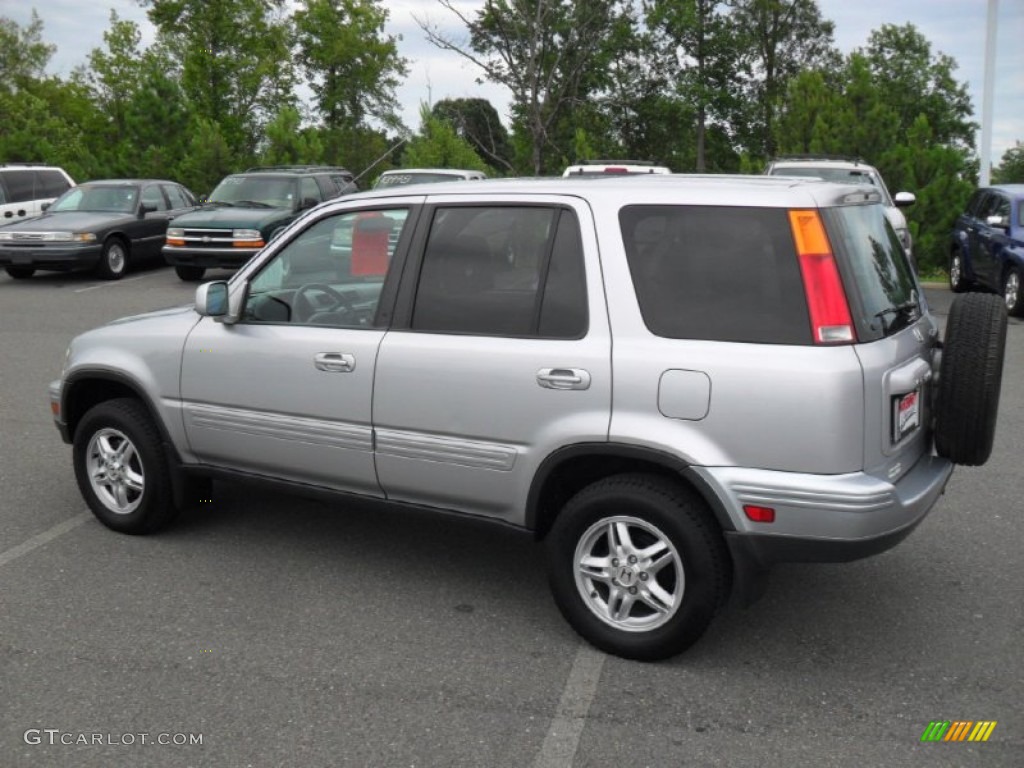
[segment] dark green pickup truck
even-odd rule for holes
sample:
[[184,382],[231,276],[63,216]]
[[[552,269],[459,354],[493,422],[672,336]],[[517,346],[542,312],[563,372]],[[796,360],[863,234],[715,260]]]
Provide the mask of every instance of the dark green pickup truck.
[[278,232],[288,225],[302,212],[326,200],[358,191],[352,173],[343,168],[332,166],[272,166],[252,169],[226,177],[209,196],[201,209],[176,218],[168,231],[162,252],[166,261],[174,267],[179,278],[188,281],[200,281],[208,267],[236,269],[244,264]]

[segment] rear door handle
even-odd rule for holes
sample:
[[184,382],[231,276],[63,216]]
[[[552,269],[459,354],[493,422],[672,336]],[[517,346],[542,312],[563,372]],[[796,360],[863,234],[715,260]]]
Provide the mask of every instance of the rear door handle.
[[589,372],[583,369],[567,368],[543,368],[538,371],[536,377],[538,384],[543,388],[562,390],[584,390],[590,388],[591,378]]
[[355,370],[356,364],[354,355],[344,353],[328,352],[322,352],[314,356],[314,365],[318,370],[326,372],[351,372]]

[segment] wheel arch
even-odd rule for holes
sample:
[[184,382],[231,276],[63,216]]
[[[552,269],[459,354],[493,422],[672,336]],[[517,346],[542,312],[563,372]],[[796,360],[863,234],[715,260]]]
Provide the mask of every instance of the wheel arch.
[[131,238],[126,232],[119,230],[111,230],[105,234],[102,240],[104,247],[112,240],[117,240],[121,242],[130,255],[131,251]]
[[527,498],[525,526],[532,531],[536,540],[543,540],[551,528],[562,506],[578,491],[601,478],[616,474],[642,472],[665,477],[688,487],[704,500],[722,531],[733,531],[735,528],[722,502],[707,484],[682,459],[662,451],[641,446],[617,443],[583,443],[560,448],[545,458],[535,474]]
[[61,392],[61,418],[66,428],[65,433],[69,442],[74,442],[75,434],[84,415],[93,407],[103,402],[123,398],[136,400],[142,405],[158,432],[165,450],[175,503],[184,496],[184,474],[180,455],[155,405],[143,386],[135,379],[124,373],[93,369],[77,370],[65,380]]

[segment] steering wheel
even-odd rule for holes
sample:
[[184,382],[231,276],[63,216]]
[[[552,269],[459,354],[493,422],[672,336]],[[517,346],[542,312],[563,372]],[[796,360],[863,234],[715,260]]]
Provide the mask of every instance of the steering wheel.
[[[299,287],[294,294],[292,303],[294,322],[307,323],[316,315],[320,313],[333,312],[340,310],[347,313],[351,309],[349,300],[342,294],[327,284],[319,283],[308,283]],[[314,302],[310,295],[318,293],[330,300],[330,303]]]

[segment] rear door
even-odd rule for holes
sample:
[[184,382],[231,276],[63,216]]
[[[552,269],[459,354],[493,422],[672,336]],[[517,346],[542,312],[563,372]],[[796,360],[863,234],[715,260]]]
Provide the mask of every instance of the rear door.
[[571,442],[607,441],[611,403],[611,346],[590,209],[579,200],[549,196],[474,197],[471,205],[458,195],[438,196],[426,210],[400,290],[396,324],[382,341],[378,358],[373,411],[378,476],[387,498],[481,514],[522,523],[528,489],[540,462],[553,451]]

